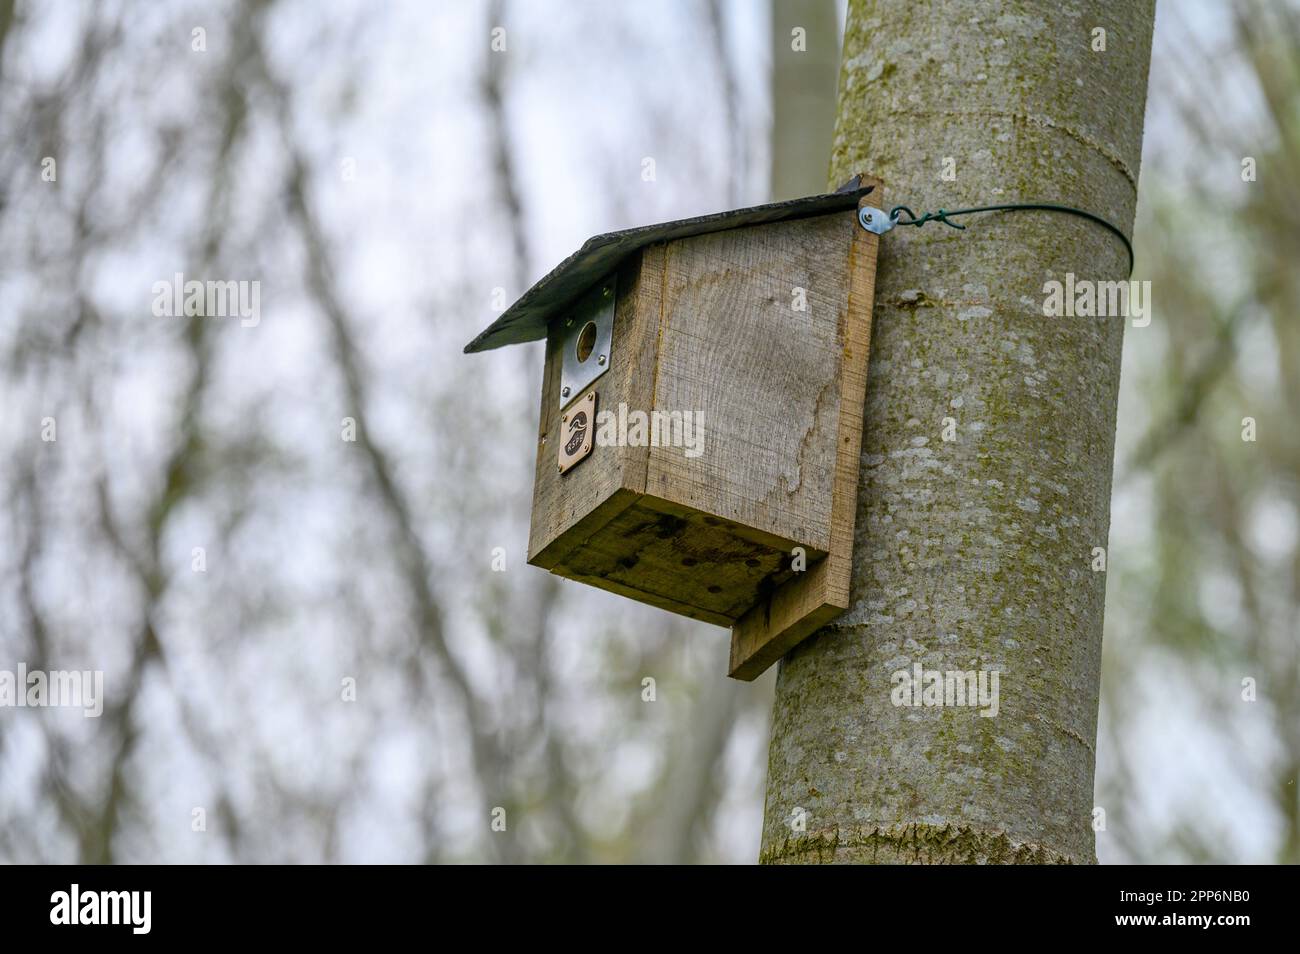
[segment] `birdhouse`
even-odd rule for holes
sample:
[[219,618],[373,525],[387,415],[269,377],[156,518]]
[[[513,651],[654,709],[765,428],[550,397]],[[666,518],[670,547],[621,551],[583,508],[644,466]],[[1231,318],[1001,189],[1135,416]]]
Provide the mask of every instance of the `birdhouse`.
[[528,561],[556,574],[732,630],[730,676],[751,680],[803,639],[847,608],[878,235],[859,225],[857,209],[883,206],[879,182],[860,175],[833,193],[594,236],[537,283],[464,349],[472,353],[544,338],[546,344]]

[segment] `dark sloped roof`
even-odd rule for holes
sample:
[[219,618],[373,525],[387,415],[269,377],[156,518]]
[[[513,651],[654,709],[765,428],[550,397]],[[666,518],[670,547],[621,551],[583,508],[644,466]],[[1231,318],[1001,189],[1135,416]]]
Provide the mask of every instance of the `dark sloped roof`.
[[609,273],[627,256],[648,244],[746,226],[819,215],[856,208],[859,198],[871,191],[872,186],[860,187],[860,177],[855,176],[836,192],[606,233],[588,239],[578,251],[567,258],[530,288],[489,326],[465,347],[466,354],[544,338],[550,320],[556,313],[570,305],[586,290]]

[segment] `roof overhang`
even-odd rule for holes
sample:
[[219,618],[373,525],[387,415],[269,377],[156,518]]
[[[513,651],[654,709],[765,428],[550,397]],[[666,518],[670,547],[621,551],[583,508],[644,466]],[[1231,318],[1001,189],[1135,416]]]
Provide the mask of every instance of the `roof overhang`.
[[861,187],[861,176],[856,176],[835,192],[617,231],[594,236],[531,287],[490,325],[465,347],[465,353],[473,353],[544,338],[551,318],[568,307],[595,283],[611,272],[627,257],[645,245],[741,227],[822,215],[856,208],[860,198],[872,191],[872,186]]

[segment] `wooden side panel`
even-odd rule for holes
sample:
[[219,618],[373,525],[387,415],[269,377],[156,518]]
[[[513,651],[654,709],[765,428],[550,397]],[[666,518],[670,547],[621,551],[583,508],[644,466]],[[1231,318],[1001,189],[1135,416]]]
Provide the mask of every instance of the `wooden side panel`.
[[[855,225],[849,250],[847,306],[842,323],[843,360],[838,382],[839,390],[829,554],[825,560],[787,582],[738,621],[732,632],[729,675],[751,681],[803,640],[848,608],[849,602],[863,420],[879,237]],[[880,180],[868,180],[876,188],[860,204],[884,207]]]
[[[548,332],[529,544],[529,563],[551,569],[569,550],[583,543],[645,490],[648,447],[595,446],[590,456],[564,475],[558,473],[558,436],[560,432],[559,386],[561,363],[560,340],[563,315],[558,317]],[[661,308],[663,246],[650,246],[631,258],[619,269],[610,370],[591,385],[598,392],[598,411],[615,410],[622,401],[633,407],[650,406]]]
[[841,399],[839,364],[848,294],[847,255],[855,225],[855,211],[813,218],[751,227],[678,240],[667,244],[662,328],[653,409],[663,415],[690,412],[703,420],[702,454],[688,458],[681,447],[650,448],[646,492],[825,553],[830,548],[837,434]]

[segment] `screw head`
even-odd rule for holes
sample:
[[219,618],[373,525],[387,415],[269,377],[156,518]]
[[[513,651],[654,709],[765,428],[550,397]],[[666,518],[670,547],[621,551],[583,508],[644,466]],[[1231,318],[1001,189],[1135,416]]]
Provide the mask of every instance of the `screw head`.
[[598,358],[598,364],[602,366],[605,365],[607,359],[605,355],[601,354]]
[[571,391],[570,387],[566,386],[562,388],[562,396],[567,397],[570,395]]
[[562,423],[567,423],[570,417],[566,414],[562,416]]

